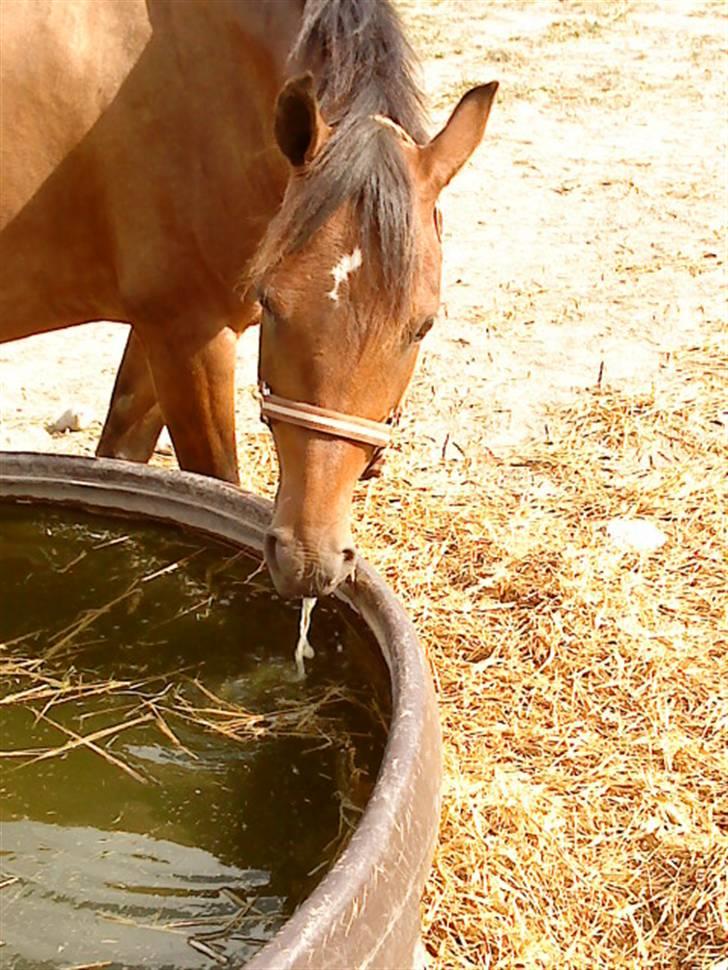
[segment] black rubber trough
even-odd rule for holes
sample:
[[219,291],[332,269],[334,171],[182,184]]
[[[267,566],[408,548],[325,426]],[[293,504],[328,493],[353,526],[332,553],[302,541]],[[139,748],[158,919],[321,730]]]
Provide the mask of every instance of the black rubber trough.
[[[248,970],[356,970],[404,970],[420,965],[420,897],[431,863],[438,822],[441,769],[440,732],[433,686],[413,628],[400,604],[373,569],[363,562],[358,566],[356,581],[336,594],[356,610],[375,636],[390,671],[392,695],[391,728],[375,789],[346,850],[306,901],[302,904],[278,933],[246,966]],[[225,484],[193,474],[160,470],[119,461],[54,456],[30,453],[0,453],[0,501],[53,504],[171,523],[259,552],[271,511],[270,503]]]

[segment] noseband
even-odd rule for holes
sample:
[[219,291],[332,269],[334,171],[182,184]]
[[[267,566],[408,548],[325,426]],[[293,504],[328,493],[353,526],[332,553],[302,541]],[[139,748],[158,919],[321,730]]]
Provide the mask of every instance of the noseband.
[[263,422],[269,425],[274,421],[290,424],[333,437],[374,447],[373,455],[361,476],[364,480],[377,477],[381,474],[385,450],[390,443],[392,430],[399,417],[399,411],[393,411],[385,422],[379,422],[297,401],[280,397],[272,393],[266,384],[261,382],[259,386],[261,397],[260,415]]

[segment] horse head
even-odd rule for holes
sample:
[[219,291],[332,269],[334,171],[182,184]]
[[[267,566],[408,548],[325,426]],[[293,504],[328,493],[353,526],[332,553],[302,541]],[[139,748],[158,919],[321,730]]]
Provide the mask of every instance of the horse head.
[[476,87],[465,94],[436,138],[420,145],[392,119],[378,115],[345,119],[330,127],[323,118],[310,74],[289,80],[278,97],[275,120],[276,141],[290,164],[290,178],[281,207],[262,244],[252,273],[261,309],[260,380],[273,405],[264,409],[272,428],[281,471],[274,515],[265,546],[266,562],[279,593],[287,598],[326,595],[354,572],[356,557],[350,522],[353,489],[386,441],[386,424],[396,413],[414,371],[420,346],[436,317],[440,300],[441,228],[437,201],[441,191],[468,159],[482,138],[498,83]]

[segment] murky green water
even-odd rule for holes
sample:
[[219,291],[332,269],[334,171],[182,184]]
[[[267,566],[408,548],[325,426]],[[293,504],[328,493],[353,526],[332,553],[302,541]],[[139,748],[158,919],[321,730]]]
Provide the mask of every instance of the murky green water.
[[342,848],[371,791],[382,754],[389,701],[383,665],[351,614],[328,602],[314,612],[311,639],[317,653],[299,682],[293,660],[299,609],[276,599],[257,561],[228,548],[172,529],[31,506],[0,506],[0,964],[4,968],[67,968],[91,965],[118,968],[190,968],[243,963],[266,941],[315,886]]

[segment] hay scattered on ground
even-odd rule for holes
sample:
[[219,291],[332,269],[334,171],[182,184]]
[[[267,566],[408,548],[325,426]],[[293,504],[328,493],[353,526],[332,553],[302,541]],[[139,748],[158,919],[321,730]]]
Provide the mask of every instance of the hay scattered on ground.
[[[728,954],[728,578],[725,559],[728,450],[724,409],[728,372],[726,349],[715,345],[667,358],[653,394],[630,396],[604,386],[549,416],[549,441],[492,459],[484,441],[456,460],[413,475],[417,444],[411,439],[392,463],[391,477],[363,502],[367,553],[409,607],[430,658],[438,685],[445,742],[445,785],[441,840],[424,907],[428,949],[437,967],[707,967]],[[624,551],[611,543],[605,525],[614,518],[647,519],[668,536],[664,545],[650,554]],[[409,489],[396,483],[408,475],[414,479]]]

